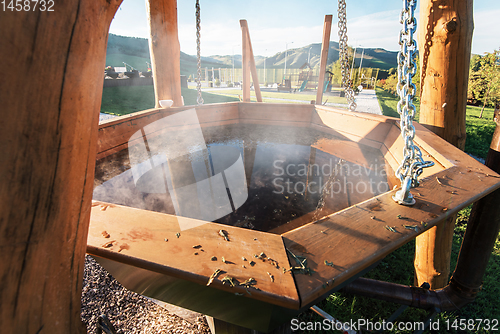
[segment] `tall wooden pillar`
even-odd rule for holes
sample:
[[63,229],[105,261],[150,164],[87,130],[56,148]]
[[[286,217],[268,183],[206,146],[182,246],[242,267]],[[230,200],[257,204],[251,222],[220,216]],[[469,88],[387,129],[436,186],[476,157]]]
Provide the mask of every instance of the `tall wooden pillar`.
[[[473,0],[421,0],[419,30],[419,49],[421,69],[421,86],[420,123],[457,147],[464,149],[466,136],[465,127],[466,102],[473,27]],[[444,287],[447,283],[450,270],[450,259],[455,216],[447,220],[416,238],[415,277],[415,284],[419,286],[424,282],[430,283],[433,289]]]
[[332,20],[332,15],[325,15],[325,18],[323,32],[323,38],[321,51],[320,64],[318,84],[316,100],[316,104],[321,105],[323,96],[325,76],[327,63],[328,59],[328,53],[329,49],[330,39]]
[[83,273],[92,195],[96,153],[98,123],[104,75],[106,48],[109,26],[121,0],[69,0],[55,2],[53,11],[0,11],[0,58],[2,62],[2,77],[0,81],[0,135],[0,323],[2,333],[87,333],[80,320]]
[[262,102],[262,98],[260,88],[252,47],[251,42],[247,20],[240,20],[240,25],[242,32],[242,59],[243,81],[243,102],[250,102],[250,74],[251,74],[253,81],[257,102]]
[[177,0],[146,0],[147,11],[151,33],[150,44],[150,53],[152,64],[152,69],[156,104],[156,108],[160,107],[159,100],[174,100],[173,106],[182,106],[180,74],[180,46],[178,36],[177,13]]

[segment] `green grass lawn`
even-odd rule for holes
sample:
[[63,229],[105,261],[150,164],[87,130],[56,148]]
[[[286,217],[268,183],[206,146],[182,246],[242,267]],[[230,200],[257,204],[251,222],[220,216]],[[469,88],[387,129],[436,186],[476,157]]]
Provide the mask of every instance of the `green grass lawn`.
[[[135,86],[113,87],[107,87],[103,89],[101,108],[101,112],[114,115],[123,115],[135,112],[149,109],[154,107],[155,103],[154,93],[154,89],[152,85],[147,86]],[[238,101],[238,97],[220,95],[206,92],[202,92],[202,96],[206,104]],[[196,105],[197,91],[193,89],[182,88],[182,95],[184,98],[185,105]]]
[[[316,92],[311,91],[304,93],[271,92],[267,91],[261,91],[263,102],[278,103],[310,103],[310,101],[316,99]],[[219,91],[216,89],[210,90],[211,93],[224,96],[241,97],[243,93],[241,89],[222,89]],[[323,102],[333,103],[340,104],[347,104],[347,100],[344,98],[333,96],[323,95]],[[251,101],[256,101],[255,91],[250,91]]]
[[[107,87],[103,89],[101,108],[101,112],[114,115],[123,115],[152,108],[154,107],[154,88],[151,86],[135,86],[113,87]],[[263,102],[274,103],[308,103],[316,98],[316,94],[296,94],[276,92],[262,92]],[[242,97],[242,91],[238,89],[230,90],[219,90],[213,89],[208,91],[202,91],[202,95],[205,104],[218,103],[237,101]],[[184,98],[185,105],[196,105],[197,89],[182,88],[182,95]],[[346,104],[347,103],[345,98],[329,96],[324,96],[323,101],[330,103]],[[255,92],[251,91],[251,101],[256,101]]]
[[[466,133],[467,135],[465,147],[466,152],[485,159],[486,157],[495,127],[495,123],[493,120],[493,116],[494,110],[491,108],[485,108],[482,118],[479,118],[481,107],[467,106],[466,115]],[[400,118],[397,112],[398,97],[396,97],[387,91],[377,88],[376,92],[383,115]],[[416,115],[415,120],[419,121],[419,109],[420,105],[418,100],[415,102],[416,108]]]

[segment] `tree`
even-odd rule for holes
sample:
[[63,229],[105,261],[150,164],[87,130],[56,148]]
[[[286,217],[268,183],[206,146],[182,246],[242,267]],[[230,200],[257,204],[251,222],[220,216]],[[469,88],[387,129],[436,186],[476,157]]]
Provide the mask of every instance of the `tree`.
[[327,67],[327,71],[330,71],[333,75],[332,79],[332,83],[335,83],[341,85],[342,83],[341,65],[340,60],[341,59],[338,60]]
[[[342,85],[342,80],[343,80],[342,76],[341,67],[341,61],[339,58],[338,60],[334,62],[327,67],[327,71],[331,72],[333,75],[332,79],[332,83],[336,83],[337,84]],[[351,71],[351,64],[352,66],[353,57],[349,55],[348,60],[349,70],[348,74],[350,75]],[[353,78],[350,79],[354,82]],[[352,51],[352,48],[348,49]]]
[[[381,86],[383,89],[393,94],[393,95],[397,95],[398,75],[398,68],[391,68],[388,72],[389,76],[383,83]],[[416,71],[412,81],[415,85],[416,88],[414,96],[418,99],[420,98],[420,60],[418,56],[419,55],[415,55],[415,60],[414,58],[415,63]]]
[[469,99],[476,100],[482,102],[483,104],[479,118],[482,118],[484,108],[488,105],[496,103],[500,100],[500,66],[499,62],[500,58],[500,50],[496,50],[492,53],[487,53],[483,56],[475,55],[471,60],[469,80],[468,95]]

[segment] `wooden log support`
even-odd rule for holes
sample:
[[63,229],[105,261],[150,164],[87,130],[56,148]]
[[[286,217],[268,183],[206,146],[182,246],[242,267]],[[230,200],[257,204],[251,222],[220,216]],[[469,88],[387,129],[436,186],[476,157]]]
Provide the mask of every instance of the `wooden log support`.
[[[467,225],[466,233],[463,240],[455,271],[451,280],[450,285],[454,285],[469,296],[475,296],[481,289],[484,275],[500,229],[500,208],[497,203],[500,203],[500,190],[497,190],[474,203]],[[500,109],[497,104],[495,109],[494,118],[496,126],[487,156],[485,164],[495,172],[500,172]]]
[[159,109],[159,100],[174,100],[173,106],[182,106],[180,74],[180,46],[178,36],[177,13],[177,0],[165,0],[161,1],[147,0],[146,3],[149,23],[151,31],[151,36],[149,45],[151,57],[156,105]]
[[99,114],[104,76],[106,48],[109,25],[122,0],[103,0],[87,1],[69,0],[56,2],[54,12],[26,11],[0,13],[0,56],[3,68],[3,77],[0,81],[0,99],[2,103],[0,129],[0,150],[1,154],[0,173],[0,320],[2,333],[88,333],[80,320],[83,273],[92,196]]
[[250,73],[253,81],[257,102],[262,102],[262,98],[258,79],[254,57],[249,33],[248,24],[246,20],[240,20],[240,24],[242,32],[242,51],[243,83],[243,102],[250,102]]
[[[451,0],[444,2],[438,2],[430,0],[422,0],[420,10],[419,35],[419,42],[421,73],[421,88],[420,123],[457,147],[464,149],[466,136],[465,127],[466,100],[473,26],[473,0]],[[415,272],[415,285],[419,286],[424,282],[428,282],[433,289],[444,287],[447,283],[450,270],[450,261],[452,240],[455,217],[451,217],[428,232],[418,237],[416,243]]]
[[322,105],[325,76],[328,57],[332,20],[332,15],[325,15],[325,18],[323,32],[323,37],[321,53],[319,74],[317,95],[316,98],[316,104]]

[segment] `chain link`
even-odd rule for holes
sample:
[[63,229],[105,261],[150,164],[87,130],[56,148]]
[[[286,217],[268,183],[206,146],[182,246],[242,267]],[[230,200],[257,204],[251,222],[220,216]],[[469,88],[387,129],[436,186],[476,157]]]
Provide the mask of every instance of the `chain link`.
[[339,20],[338,24],[339,30],[339,50],[340,48],[339,56],[341,64],[342,82],[344,88],[345,94],[349,104],[349,109],[354,112],[357,107],[354,96],[354,92],[352,88],[352,84],[350,76],[348,56],[348,44],[347,46],[348,39],[347,35],[346,12],[346,4],[345,0],[338,0],[338,16]]
[[196,32],[197,54],[197,102],[199,105],[204,103],[204,101],[201,94],[201,62],[200,39],[200,33],[201,27],[200,22],[201,24],[200,13],[200,7],[199,0],[196,0],[195,8],[196,10]]
[[403,151],[404,158],[396,172],[396,176],[400,179],[403,188],[392,198],[400,204],[413,205],[415,202],[410,192],[410,188],[419,186],[418,179],[424,168],[431,167],[434,163],[431,161],[423,161],[421,149],[414,144],[415,130],[413,123],[416,109],[413,102],[416,92],[416,86],[412,81],[417,71],[415,60],[417,45],[413,36],[416,30],[417,23],[415,17],[415,11],[417,0],[404,0],[404,7],[401,13],[400,23],[404,26],[399,35],[400,50],[398,54],[398,78],[397,91],[400,98],[397,107],[400,118],[401,135],[405,144]]

